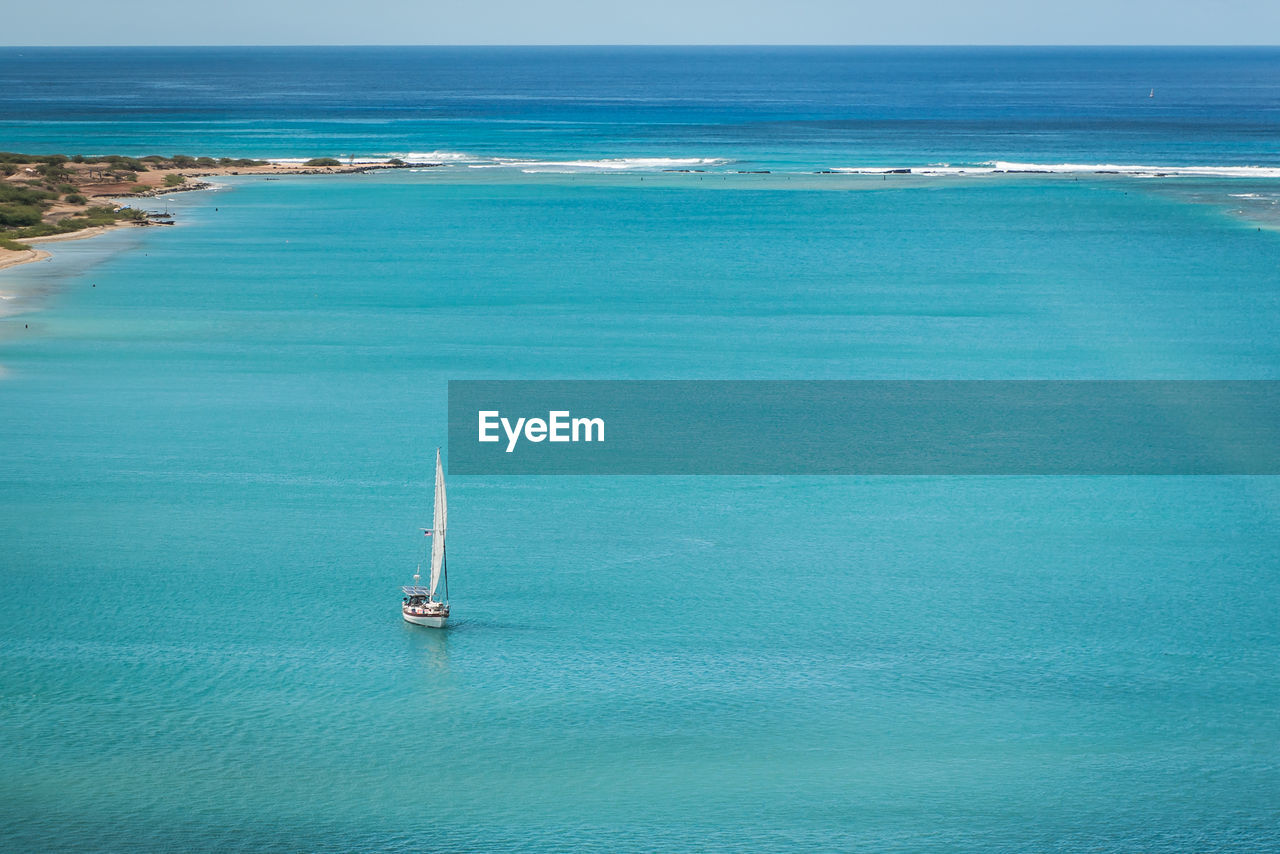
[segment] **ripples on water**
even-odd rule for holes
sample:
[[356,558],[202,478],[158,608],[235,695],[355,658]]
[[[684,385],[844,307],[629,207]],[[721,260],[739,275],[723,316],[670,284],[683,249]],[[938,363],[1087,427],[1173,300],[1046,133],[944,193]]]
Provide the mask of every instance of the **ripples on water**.
[[[1118,175],[797,175],[823,168],[996,162],[1272,167],[1275,51],[944,51],[368,52],[0,51],[0,125],[11,148],[277,156],[451,152],[510,163],[324,180],[229,181],[227,191],[174,198],[184,228],[145,234],[129,253],[67,243],[55,262],[1,274],[43,295],[27,336],[0,320],[0,569],[0,846],[8,850],[1135,850],[1274,849],[1280,598],[1275,483],[1265,478],[452,478],[449,630],[408,627],[397,610],[430,512],[429,457],[443,433],[445,381],[465,377],[1266,378],[1277,374],[1276,239],[1229,216],[1266,217],[1276,193],[1266,176],[1154,178]],[[713,193],[693,174],[599,167],[626,158],[699,158],[723,173]],[[524,174],[528,162],[596,164],[575,174]]]

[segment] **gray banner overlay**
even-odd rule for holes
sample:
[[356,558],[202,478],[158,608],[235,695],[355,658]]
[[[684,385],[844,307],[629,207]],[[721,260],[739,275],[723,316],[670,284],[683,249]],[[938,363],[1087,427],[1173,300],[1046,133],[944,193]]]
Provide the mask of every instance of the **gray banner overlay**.
[[1171,475],[1280,474],[1280,381],[450,381],[448,387],[449,474],[640,474],[1059,475]]

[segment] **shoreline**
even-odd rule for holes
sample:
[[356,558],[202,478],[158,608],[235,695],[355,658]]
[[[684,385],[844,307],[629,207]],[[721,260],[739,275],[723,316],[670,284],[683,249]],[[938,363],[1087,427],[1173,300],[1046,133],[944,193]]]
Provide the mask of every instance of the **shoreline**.
[[[1244,178],[1246,173],[1265,172],[1264,180],[1280,179],[1280,168],[1248,167],[1173,167],[1157,172],[1136,171],[1163,167],[1056,165],[996,163],[994,168],[911,167],[907,168],[875,167],[806,170],[796,173],[763,169],[722,171],[697,168],[664,168],[652,177],[671,177],[696,173],[697,177],[772,176],[779,178],[844,178],[879,183],[884,180],[975,180],[996,176],[1031,177],[1077,181],[1084,177],[1095,179],[1189,179],[1235,181]],[[86,186],[88,197],[99,201],[160,198],[176,193],[215,189],[219,185],[205,179],[224,177],[253,177],[339,175],[361,174],[392,169],[419,170],[445,166],[444,162],[409,162],[394,160],[388,161],[323,164],[260,162],[249,165],[162,167],[153,176],[179,175],[183,182],[173,185],[153,185],[131,192],[129,184]],[[172,219],[151,212],[136,219],[123,219],[63,233],[15,239],[28,248],[12,249],[0,246],[0,271],[51,259],[53,253],[30,245],[91,238],[119,228],[175,224]],[[1242,200],[1234,202],[1234,214],[1262,231],[1280,231],[1280,221],[1258,216]],[[607,171],[554,173],[574,177],[580,176],[637,175],[644,181],[645,172]],[[51,210],[64,214],[69,212],[63,204]],[[116,204],[116,210],[128,207]]]
[[0,250],[0,270],[6,269],[24,264],[46,260],[52,257],[51,253],[46,251],[32,248],[24,250]]
[[[185,179],[214,178],[228,176],[317,175],[357,174],[388,169],[422,168],[441,164],[408,164],[387,162],[322,166],[271,163],[253,166],[206,167],[180,170],[169,174],[179,174]],[[172,221],[157,222],[149,218],[137,221],[124,220],[59,234],[20,238],[16,242],[30,247],[25,249],[11,249],[0,247],[0,271],[51,259],[53,253],[28,245],[91,238],[116,229],[148,227],[155,225],[173,225]],[[196,180],[173,186],[158,186],[137,192],[94,193],[92,199],[135,199],[156,198],[180,192],[202,191],[212,189],[218,185],[208,181]]]
[[[69,241],[92,238],[113,230],[124,228],[145,226],[130,222],[121,222],[108,225],[96,226],[76,231],[60,234],[26,238],[21,242],[29,244],[36,244]],[[47,260],[53,257],[50,251],[34,248],[23,250],[12,250],[0,249],[0,270],[6,269],[24,264]],[[206,185],[202,189],[214,186]],[[17,257],[5,257],[11,255]]]
[[[109,231],[125,228],[145,227],[151,224],[147,222],[137,223],[126,221],[105,225],[95,226],[77,231],[60,234],[26,238],[20,241],[25,244],[40,244],[93,238]],[[23,250],[12,250],[0,248],[0,271],[11,269],[26,264],[50,260],[54,257],[52,252],[34,247]]]

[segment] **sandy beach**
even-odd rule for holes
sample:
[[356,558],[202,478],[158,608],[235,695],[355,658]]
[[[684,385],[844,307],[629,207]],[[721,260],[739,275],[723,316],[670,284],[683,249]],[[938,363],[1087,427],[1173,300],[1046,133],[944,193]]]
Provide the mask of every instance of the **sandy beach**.
[[52,256],[49,252],[35,249],[19,250],[0,249],[0,270],[26,263],[44,260]]
[[[86,239],[97,236],[113,229],[146,226],[147,223],[120,222],[112,225],[98,226],[68,233],[29,238],[25,238],[22,242],[26,244],[38,244]],[[48,260],[53,256],[49,251],[33,248],[22,250],[12,250],[0,248],[0,270],[25,264]]]
[[[77,190],[87,198],[90,205],[121,199],[150,198],[174,193],[208,189],[214,185],[199,179],[247,175],[315,175],[360,173],[382,169],[403,168],[405,163],[353,163],[338,165],[310,165],[294,163],[262,163],[253,165],[199,166],[194,168],[160,169],[137,173],[132,181],[94,181],[90,176],[91,165],[69,163],[65,165],[77,178]],[[66,233],[19,239],[23,245],[90,238],[116,228],[147,227],[157,224],[149,220],[119,222]],[[51,252],[34,248],[12,249],[0,246],[0,270],[49,259]],[[45,220],[52,221],[83,212],[85,206],[57,202],[45,211]],[[34,168],[26,167],[7,180],[18,181],[36,174]],[[181,176],[182,182],[176,185],[165,182],[171,176]]]

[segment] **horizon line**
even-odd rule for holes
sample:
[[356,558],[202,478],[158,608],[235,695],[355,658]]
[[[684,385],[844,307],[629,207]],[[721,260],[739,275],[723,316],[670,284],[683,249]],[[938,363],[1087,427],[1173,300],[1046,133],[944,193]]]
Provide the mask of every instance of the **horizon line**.
[[124,49],[213,48],[821,48],[836,49],[859,48],[1030,48],[1038,49],[1070,48],[1167,49],[1213,48],[1277,49],[1280,44],[1236,43],[1230,42],[1208,43],[1130,43],[1112,42],[1070,43],[1025,43],[1003,42],[977,43],[824,43],[814,42],[762,43],[743,42],[739,43],[651,42],[588,43],[584,42],[478,43],[275,43],[229,44],[223,43],[113,44],[0,44],[0,49],[78,48],[95,49],[115,48]]

